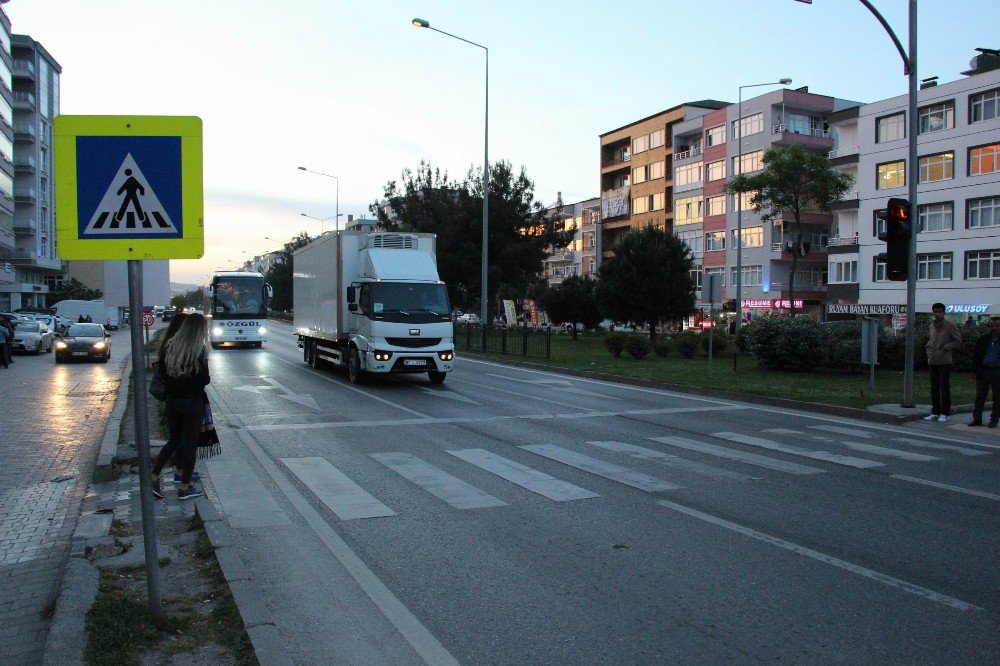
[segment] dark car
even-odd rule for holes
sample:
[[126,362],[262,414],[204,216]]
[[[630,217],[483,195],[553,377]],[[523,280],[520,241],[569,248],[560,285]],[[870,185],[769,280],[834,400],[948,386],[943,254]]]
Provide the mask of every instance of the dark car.
[[172,321],[178,311],[177,309],[168,309],[163,311],[162,317],[162,321],[167,322]]
[[75,359],[88,360],[99,360],[106,363],[110,356],[110,337],[101,324],[87,323],[77,323],[69,326],[65,334],[55,340],[55,358],[57,363]]

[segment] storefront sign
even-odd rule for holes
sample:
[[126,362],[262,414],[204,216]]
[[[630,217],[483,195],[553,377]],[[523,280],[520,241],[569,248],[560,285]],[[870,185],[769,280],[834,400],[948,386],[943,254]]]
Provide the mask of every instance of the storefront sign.
[[886,315],[905,314],[906,310],[906,305],[886,304],[831,304],[827,304],[827,314],[834,314],[865,315]]
[[990,308],[990,304],[950,304],[945,306],[946,313],[967,314],[985,314],[989,312]]
[[[787,299],[742,299],[742,308],[747,309],[790,309],[792,306],[792,301]],[[802,309],[804,304],[802,300],[795,299],[795,309]]]

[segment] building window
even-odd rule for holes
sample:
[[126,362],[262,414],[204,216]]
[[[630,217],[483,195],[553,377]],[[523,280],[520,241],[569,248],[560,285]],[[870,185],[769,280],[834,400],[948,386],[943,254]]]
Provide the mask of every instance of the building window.
[[919,134],[954,128],[954,101],[946,102],[927,106],[919,109]]
[[[762,265],[751,265],[749,266],[742,266],[742,286],[760,286],[762,283]],[[733,267],[731,270],[731,284],[737,284],[737,268]]]
[[650,202],[650,210],[655,211],[662,210],[664,206],[664,193],[656,193],[649,196]]
[[877,137],[876,142],[881,143],[902,139],[906,137],[905,128],[905,113],[899,113],[884,117],[876,120]]
[[886,274],[887,268],[886,261],[875,257],[873,260],[873,282],[884,282],[888,280]]
[[694,184],[702,181],[702,163],[695,163],[677,167],[674,174],[674,187]]
[[920,232],[949,231],[953,229],[953,202],[944,202],[931,204],[919,205],[918,223]]
[[708,163],[705,168],[705,177],[707,181],[712,181],[722,179],[726,177],[725,161],[723,160]]
[[652,132],[649,136],[649,149],[660,147],[664,145],[664,131],[663,129]]
[[726,136],[725,125],[721,125],[708,129],[706,132],[706,146],[712,146],[724,144],[726,141]]
[[[763,247],[763,226],[754,226],[741,229],[743,239],[742,248],[748,248]],[[732,247],[735,249],[742,247],[738,241],[737,230],[733,229],[731,233],[732,237]]]
[[633,198],[632,203],[633,208],[631,213],[638,214],[649,212],[649,196],[643,196],[641,197]]
[[967,228],[974,228],[1000,226],[1000,197],[986,197],[984,198],[974,199],[967,201]]
[[945,152],[938,154],[920,157],[918,161],[919,169],[919,183],[940,181],[953,179],[954,175],[954,152]]
[[689,272],[692,283],[694,285],[695,291],[702,291],[702,280],[703,274],[700,266],[690,270]]
[[712,268],[705,268],[704,273],[706,277],[705,283],[709,282],[708,281],[707,277],[713,275],[719,276],[717,281],[721,283],[720,286],[725,286],[725,267],[714,267]]
[[828,280],[827,266],[809,266],[801,267],[797,272],[795,278],[796,286],[803,289],[821,289],[827,284]]
[[697,257],[702,255],[703,239],[701,231],[684,231],[677,234],[678,238],[689,248],[693,256]]
[[1000,113],[1000,89],[996,89],[969,96],[969,122],[972,123],[990,120],[997,118]]
[[725,196],[721,195],[720,196],[708,197],[706,200],[706,206],[705,215],[720,215],[725,214],[726,210],[725,201]]
[[969,152],[969,175],[981,175],[1000,172],[1000,143],[993,144],[971,148]]
[[649,139],[648,135],[644,135],[633,139],[632,146],[632,155],[637,154],[645,151],[649,149]]
[[857,283],[857,260],[845,261],[832,262],[832,276],[831,283]]
[[[732,134],[733,138],[738,138],[741,136],[749,136],[763,131],[763,113],[757,113],[732,122]],[[741,130],[740,123],[742,126],[742,133]]]
[[763,168],[762,160],[763,156],[763,149],[749,153],[742,154],[739,158],[733,157],[733,175],[757,171]]
[[725,231],[705,233],[705,252],[714,251],[725,250],[726,244],[726,235]]
[[648,180],[652,180],[662,178],[664,177],[664,161],[659,161],[651,163],[647,167]]
[[917,276],[918,280],[952,280],[952,253],[933,253],[931,254],[919,254],[917,257],[917,263],[918,267]]
[[984,251],[966,252],[966,279],[989,279],[1000,278],[1000,250],[984,250]]
[[632,181],[635,185],[646,181],[646,169],[645,165],[640,167],[636,167],[632,169]]
[[877,179],[876,188],[880,190],[905,186],[905,160],[891,162],[877,165]]
[[754,209],[751,203],[753,198],[756,194],[756,192],[747,192],[737,195],[732,195],[731,202],[731,210],[736,211],[741,210],[746,211]]
[[677,199],[675,203],[675,226],[702,222],[703,218],[703,197],[700,195],[696,196]]

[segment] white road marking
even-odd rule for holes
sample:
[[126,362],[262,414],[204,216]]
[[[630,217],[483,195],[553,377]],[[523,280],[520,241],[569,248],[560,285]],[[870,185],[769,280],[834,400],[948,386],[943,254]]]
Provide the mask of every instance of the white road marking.
[[990,499],[996,501],[1000,501],[1000,495],[993,494],[932,481],[903,475],[891,475],[892,478],[939,488],[970,495]]
[[611,451],[622,453],[641,460],[651,460],[665,465],[715,478],[726,478],[740,481],[759,480],[759,477],[753,477],[689,460],[655,450],[615,441],[589,441],[588,444]]
[[677,436],[649,438],[655,441],[685,449],[766,468],[798,475],[818,474],[827,473],[822,469],[816,468],[746,452],[738,451]]
[[564,380],[552,379],[527,380],[514,378],[506,375],[487,373],[487,376],[520,383],[528,384],[545,388],[554,388],[561,392],[598,397],[607,400],[621,400],[620,398],[573,387],[570,381]]
[[481,406],[481,403],[474,401],[453,391],[447,390],[432,389],[428,387],[417,387],[424,393],[439,398],[447,399],[464,403]]
[[551,445],[525,445],[520,448],[544,457],[598,476],[648,492],[656,492],[679,489],[683,487],[622,467],[559,447]]
[[816,430],[820,430],[828,432],[862,438],[871,438],[872,434],[870,430],[829,425],[812,425],[808,428]]
[[711,435],[718,438],[785,453],[857,468],[867,468],[882,467],[885,463],[836,454],[826,451],[816,451],[779,443],[771,440],[749,436],[731,432],[719,432]]
[[802,435],[806,434],[798,430],[795,430],[783,428],[771,428],[762,430],[762,432],[774,434]]
[[856,442],[844,441],[839,442],[852,450],[901,459],[910,461],[923,462],[939,460],[938,457],[895,449],[888,448]]
[[323,457],[305,457],[303,458],[282,458],[281,461],[332,511],[342,520],[346,520],[392,516],[396,514],[341,472]]
[[[488,393],[502,393],[517,396],[521,398],[525,397],[524,391],[513,391],[499,388],[495,386],[477,383],[462,379],[452,379],[448,381],[463,383],[482,389]],[[578,405],[559,401],[548,398],[534,396],[530,398],[532,402],[542,402],[554,404],[569,408],[580,409],[588,411],[597,411],[592,408],[582,405]]]
[[894,441],[911,445],[920,448],[924,448],[933,450],[950,451],[959,453],[964,456],[979,456],[994,455],[988,452],[963,447],[940,444],[927,442],[911,438],[902,438],[896,437]]
[[312,396],[307,394],[294,394],[290,395],[287,394],[278,396],[295,403],[320,411],[320,407]]
[[245,385],[243,386],[233,387],[232,391],[233,390],[237,391],[241,391],[258,395],[261,395],[261,391],[258,387],[251,385]]
[[448,453],[482,469],[535,493],[556,501],[565,501],[598,497],[598,494],[553,477],[482,449],[450,450]]
[[784,549],[789,551],[845,570],[955,609],[964,611],[984,609],[967,602],[934,591],[840,559],[759,531],[665,500],[658,500],[657,504],[689,516],[724,528]]
[[205,462],[214,489],[220,501],[228,523],[234,528],[255,528],[290,524],[290,520],[252,469],[249,464],[241,460],[210,460]]
[[370,453],[373,458],[440,499],[459,509],[469,509],[502,506],[508,505],[495,497],[476,488],[412,455],[402,452]]

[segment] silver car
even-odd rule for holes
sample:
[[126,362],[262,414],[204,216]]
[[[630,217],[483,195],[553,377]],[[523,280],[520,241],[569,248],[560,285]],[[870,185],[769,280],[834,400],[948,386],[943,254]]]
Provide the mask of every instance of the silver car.
[[33,322],[21,322],[16,324],[13,339],[12,350],[39,355],[43,352],[53,352],[53,334],[44,323],[31,321]]

